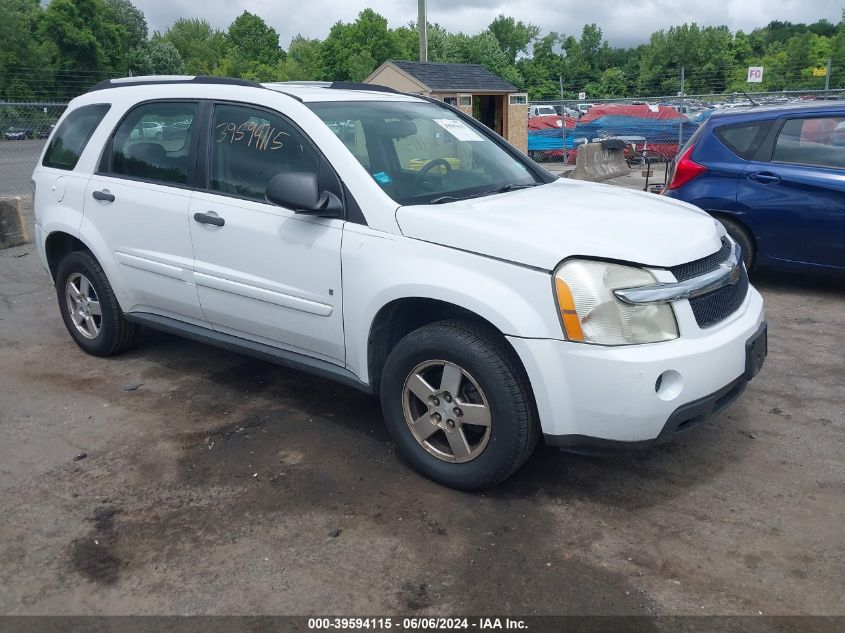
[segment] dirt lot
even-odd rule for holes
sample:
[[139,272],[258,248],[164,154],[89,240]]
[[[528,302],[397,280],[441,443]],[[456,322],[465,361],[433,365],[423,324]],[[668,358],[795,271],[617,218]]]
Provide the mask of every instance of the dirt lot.
[[0,614],[178,613],[275,614],[375,613],[664,614],[842,614],[845,500],[845,425],[843,413],[845,293],[840,283],[802,278],[760,278],[770,325],[770,357],[742,400],[717,419],[668,446],[635,455],[611,458],[574,457],[543,446],[518,475],[497,489],[477,495],[454,492],[420,478],[398,459],[384,429],[376,400],[326,381],[150,331],[141,348],[109,361],[86,356],[69,340],[59,317],[52,288],[31,245],[0,253]]

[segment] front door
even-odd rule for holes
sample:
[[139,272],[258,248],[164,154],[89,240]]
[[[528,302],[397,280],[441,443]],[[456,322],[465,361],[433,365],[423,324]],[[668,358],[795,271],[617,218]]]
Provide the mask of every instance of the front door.
[[209,136],[208,187],[194,193],[190,205],[190,227],[195,253],[195,279],[203,312],[218,331],[341,363],[345,360],[342,310],[341,259],[342,220],[307,216],[265,202],[264,194],[268,181],[280,171],[322,172],[329,181],[322,185],[340,195],[340,184],[304,135],[286,118],[260,108],[222,103],[214,105]]
[[194,121],[198,106],[196,102],[173,102],[161,101],[142,104],[130,111],[118,127],[109,143],[99,172],[90,179],[87,187],[84,212],[86,221],[100,233],[104,244],[109,245],[128,296],[121,298],[129,311],[152,312],[178,319],[199,322],[204,320],[193,279],[193,254],[188,220],[193,162]]
[[761,250],[775,259],[845,268],[845,117],[828,116],[791,118],[784,121],[775,142],[771,161],[749,161],[739,182],[736,201],[748,209],[754,220],[761,243]]

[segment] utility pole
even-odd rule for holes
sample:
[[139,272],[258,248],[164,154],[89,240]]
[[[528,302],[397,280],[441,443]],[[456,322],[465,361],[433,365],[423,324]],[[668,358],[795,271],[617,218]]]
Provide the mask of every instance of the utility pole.
[[829,90],[829,88],[831,69],[831,57],[827,61],[826,69],[825,82],[825,90],[826,94]]
[[419,42],[419,61],[424,62],[428,62],[427,29],[426,0],[418,0],[418,20]]
[[566,109],[564,99],[564,95],[562,78],[562,74],[559,78],[561,101],[561,124],[562,136],[563,158],[564,169],[567,164],[566,135],[565,117],[566,113]]
[[[680,81],[681,113],[683,115],[685,88],[685,69],[683,65],[681,68]],[[686,118],[687,117],[683,116],[679,119],[679,134],[678,151],[680,154],[680,151],[683,146],[683,123]]]

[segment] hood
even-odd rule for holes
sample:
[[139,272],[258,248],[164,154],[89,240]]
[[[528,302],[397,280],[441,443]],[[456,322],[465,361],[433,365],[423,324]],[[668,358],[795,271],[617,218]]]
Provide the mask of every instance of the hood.
[[396,215],[400,229],[405,236],[551,271],[562,260],[574,255],[627,261],[653,267],[669,267],[692,261],[716,252],[720,246],[721,227],[712,217],[690,205],[657,195],[613,186],[566,179],[560,179],[547,185],[501,194],[437,205],[400,206]]

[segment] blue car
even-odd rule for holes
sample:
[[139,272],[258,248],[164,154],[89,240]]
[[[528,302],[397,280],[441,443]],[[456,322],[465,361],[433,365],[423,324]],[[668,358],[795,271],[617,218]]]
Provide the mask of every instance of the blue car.
[[671,167],[669,183],[663,194],[695,205],[709,212],[724,224],[728,232],[742,247],[747,268],[773,267],[810,270],[845,271],[845,101],[819,101],[802,105],[752,106],[714,113],[692,136]]

